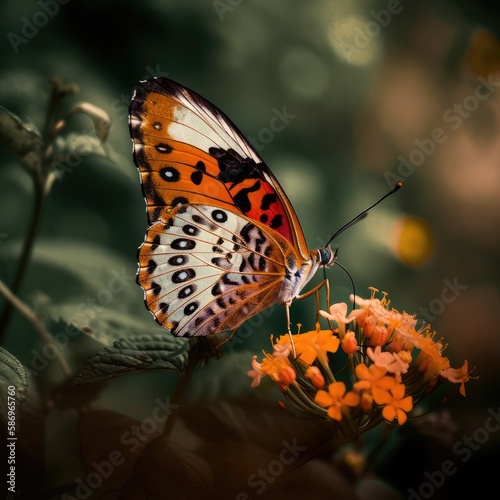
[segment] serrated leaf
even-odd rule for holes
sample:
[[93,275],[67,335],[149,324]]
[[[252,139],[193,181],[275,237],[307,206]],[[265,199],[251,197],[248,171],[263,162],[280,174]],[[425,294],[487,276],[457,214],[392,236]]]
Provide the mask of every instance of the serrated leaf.
[[7,421],[7,403],[8,387],[14,387],[15,396],[19,404],[25,400],[26,394],[26,389],[28,382],[26,371],[20,361],[8,351],[1,347],[0,348],[0,388],[1,392],[0,399],[0,420],[3,426]]
[[[265,397],[269,398],[266,391],[261,386],[258,390],[251,388],[251,379],[245,374],[253,368],[251,364],[253,352],[249,351],[241,351],[222,356],[220,359],[212,359],[200,370],[194,374],[189,387],[189,399],[195,401],[202,399],[210,399],[217,400],[222,397],[240,396],[246,394],[258,397]],[[276,390],[276,383],[269,386]],[[271,397],[276,398],[276,394],[274,391]],[[267,382],[265,377],[262,386]]]
[[145,335],[137,338],[124,339],[114,342],[113,346],[104,349],[91,359],[85,369],[73,380],[71,384],[95,382],[127,374],[158,370],[171,370],[182,371],[186,367],[189,351],[189,340],[177,338],[167,333],[163,335],[149,336]]
[[144,318],[139,317],[136,313],[128,313],[120,308],[115,309],[95,304],[91,306],[83,302],[56,305],[51,305],[43,309],[44,314],[55,330],[60,329],[71,332],[77,329],[103,345],[107,347],[112,346],[114,342],[126,338],[137,338],[143,335],[162,335],[166,333],[166,329],[162,327],[152,320],[151,315],[145,311]]
[[13,355],[8,351],[1,347],[0,348],[0,377],[11,385],[18,387],[22,386],[26,387],[28,383],[26,372],[21,362]]
[[16,115],[0,105],[0,140],[20,161],[27,170],[32,173],[40,169],[42,158],[43,142],[39,133],[34,126],[25,123]]

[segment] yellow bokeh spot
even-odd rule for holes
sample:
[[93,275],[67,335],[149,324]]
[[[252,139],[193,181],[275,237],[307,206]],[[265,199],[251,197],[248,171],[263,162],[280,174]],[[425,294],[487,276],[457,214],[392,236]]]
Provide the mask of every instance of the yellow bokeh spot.
[[410,267],[419,267],[428,262],[433,252],[434,246],[434,240],[431,229],[428,223],[419,217],[413,216],[404,216],[397,221],[394,229],[392,247],[394,253],[404,264]]
[[381,44],[380,35],[382,28],[372,18],[371,20],[362,16],[354,15],[343,17],[338,17],[332,24],[329,30],[328,35],[331,47],[338,57],[345,62],[355,66],[366,66],[374,63],[381,53]]

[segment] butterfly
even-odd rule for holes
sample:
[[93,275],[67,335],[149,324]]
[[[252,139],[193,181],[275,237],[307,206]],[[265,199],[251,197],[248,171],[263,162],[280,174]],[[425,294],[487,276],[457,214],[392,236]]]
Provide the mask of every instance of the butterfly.
[[248,318],[277,303],[289,306],[320,267],[333,265],[336,256],[329,246],[315,250],[308,250],[301,226],[291,203],[275,177],[245,137],[225,114],[199,94],[167,78],[155,77],[139,82],[134,90],[129,109],[129,127],[133,145],[133,159],[139,170],[149,225],[144,241],[138,251],[137,283],[143,288],[146,306],[158,322],[177,336],[192,337],[234,331]]

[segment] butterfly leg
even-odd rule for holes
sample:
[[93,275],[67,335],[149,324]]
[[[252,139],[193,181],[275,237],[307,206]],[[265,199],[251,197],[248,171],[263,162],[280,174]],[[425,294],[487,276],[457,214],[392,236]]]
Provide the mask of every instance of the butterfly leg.
[[[303,294],[297,296],[296,299],[299,300],[305,299],[315,293],[316,301],[316,323],[320,322],[319,321],[320,301],[319,292],[324,285],[326,290],[326,294],[327,310],[329,310],[330,304],[330,291],[329,280],[325,279],[317,285]],[[330,327],[331,327],[329,320],[328,322]]]
[[285,303],[287,325],[287,328],[288,334],[290,338],[290,342],[292,347],[292,353],[295,360],[297,358],[297,354],[293,339],[291,332],[290,307],[291,303],[291,301],[289,301],[289,302]]

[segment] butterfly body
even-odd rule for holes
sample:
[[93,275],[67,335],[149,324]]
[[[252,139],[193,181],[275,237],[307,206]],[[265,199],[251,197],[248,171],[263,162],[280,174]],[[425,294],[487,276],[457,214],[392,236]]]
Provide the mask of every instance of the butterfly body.
[[313,276],[320,265],[332,265],[335,257],[329,248],[309,251],[298,220],[288,199],[271,172],[231,121],[214,106],[199,95],[168,79],[156,78],[138,83],[130,107],[130,128],[134,151],[134,160],[139,169],[150,226],[138,254],[139,266],[137,281],[145,291],[145,303],[158,322],[178,336],[201,336],[235,329],[251,316],[276,303],[289,305]]

